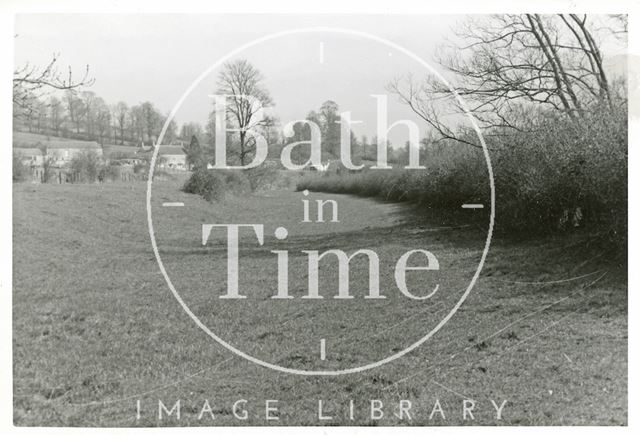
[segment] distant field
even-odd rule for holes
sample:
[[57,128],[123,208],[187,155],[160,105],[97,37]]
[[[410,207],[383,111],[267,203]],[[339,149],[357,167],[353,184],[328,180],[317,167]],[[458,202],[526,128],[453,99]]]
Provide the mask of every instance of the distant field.
[[[151,251],[145,211],[146,184],[48,185],[14,184],[13,251],[14,276],[13,303],[14,419],[17,426],[103,426],[317,424],[317,400],[322,399],[335,418],[326,424],[388,425],[495,424],[516,425],[627,424],[627,339],[626,280],[621,269],[594,261],[571,240],[549,240],[524,243],[494,242],[477,285],[456,315],[429,342],[397,361],[363,373],[332,378],[291,376],[256,366],[230,353],[205,335],[181,309],[169,291]],[[291,250],[340,248],[348,251],[373,246],[383,259],[397,258],[399,253],[424,246],[439,254],[443,268],[453,267],[463,275],[442,275],[445,285],[457,289],[473,273],[483,241],[482,233],[417,216],[408,207],[341,195],[312,194],[310,198],[336,198],[342,222],[329,233],[317,225],[299,225],[302,192],[271,191],[211,204],[178,190],[178,181],[158,182],[153,189],[158,242],[168,270],[200,317],[234,343],[266,359],[301,369],[315,369],[319,364],[316,345],[295,332],[328,339],[327,368],[368,361],[419,335],[426,325],[441,317],[447,298],[421,311],[392,297],[372,310],[359,301],[340,305],[327,300],[277,305],[268,299],[275,286],[271,248]],[[205,249],[199,244],[200,223],[265,223],[265,246],[257,249],[254,238],[240,241],[251,261],[241,278],[242,290],[253,297],[250,305],[223,305],[211,297],[224,286],[211,278],[223,274],[225,251],[215,241]],[[182,420],[156,418],[158,398],[170,405],[181,398]],[[301,255],[292,255],[292,295],[305,292]],[[264,399],[279,399],[279,422],[264,421]],[[371,423],[367,403],[375,398],[385,403],[385,418]],[[394,418],[399,399],[413,401],[412,421]],[[462,420],[462,401],[465,397],[477,401],[474,423]],[[237,421],[231,413],[232,403],[247,398],[248,421]],[[491,400],[508,400],[501,422],[494,421]],[[216,419],[196,419],[206,398],[211,402]],[[393,295],[391,269],[384,267],[382,279],[384,294]],[[353,288],[365,288],[367,275],[358,268],[352,276]],[[275,241],[272,230],[284,224],[292,235],[285,241]],[[428,419],[437,398],[441,403],[447,419]],[[345,405],[352,398],[356,403],[355,420],[348,420]],[[161,209],[163,201],[184,201],[185,208]],[[136,420],[136,402],[139,398],[144,408],[140,419]],[[328,326],[316,326],[326,316],[335,320]],[[335,283],[335,273],[323,277]],[[203,288],[201,282],[216,283]]]

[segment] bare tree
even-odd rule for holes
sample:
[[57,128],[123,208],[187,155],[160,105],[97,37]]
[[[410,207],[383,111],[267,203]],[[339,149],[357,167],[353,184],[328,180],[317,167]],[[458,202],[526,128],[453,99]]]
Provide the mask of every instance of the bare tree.
[[34,131],[37,133],[44,133],[46,129],[47,125],[47,110],[48,112],[47,104],[40,100],[38,100],[33,104],[31,113],[29,119],[29,125],[30,131]]
[[76,91],[72,89],[65,91],[64,98],[68,115],[71,122],[75,128],[77,134],[81,133],[80,132],[81,119],[83,110],[83,104],[82,100],[78,97]]
[[109,136],[109,132],[111,125],[111,112],[109,108],[102,98],[99,98],[96,107],[96,131],[98,140],[100,144],[104,144],[104,138]]
[[340,120],[339,107],[337,103],[329,99],[322,104],[318,113],[320,122],[319,126],[322,133],[322,149],[329,153],[334,157],[340,157]]
[[80,97],[83,103],[82,107],[83,107],[82,117],[84,121],[84,130],[88,139],[95,139],[96,121],[98,109],[102,99],[93,92],[89,91],[81,91]]
[[247,137],[249,130],[269,126],[272,122],[271,118],[256,119],[255,115],[259,108],[243,95],[252,97],[261,103],[263,108],[273,104],[271,97],[263,84],[263,75],[246,60],[242,59],[225,64],[218,77],[218,84],[217,95],[229,95],[227,109],[228,122],[233,123],[238,132],[238,154],[240,162],[243,166],[246,160],[255,150],[255,140],[253,136]]
[[48,64],[44,68],[27,63],[15,69],[13,75],[13,93],[14,117],[19,117],[28,115],[33,108],[33,102],[38,99],[42,98],[48,91],[55,90],[71,90],[79,88],[83,86],[89,86],[94,83],[94,79],[89,78],[89,69],[88,64],[83,74],[78,80],[74,79],[70,66],[66,74],[61,74],[57,68],[58,54],[54,54]]
[[[454,32],[459,42],[442,49],[437,61],[453,76],[451,81],[455,92],[463,98],[484,129],[525,129],[531,120],[523,115],[529,107],[561,113],[572,119],[579,119],[590,109],[613,106],[613,98],[596,33],[598,29],[586,15],[550,15],[527,14],[523,15],[495,15],[488,19],[471,19]],[[433,76],[415,82],[411,76],[391,82],[388,89],[394,93],[443,138],[478,146],[472,134],[462,135],[447,126],[445,120],[448,116],[463,113],[463,108],[452,96],[452,91]],[[615,27],[624,32],[624,20],[612,19],[607,24],[608,29]]]
[[49,109],[49,113],[50,127],[55,136],[60,136],[60,131],[65,121],[64,107],[61,101],[54,96],[49,99],[48,105]]
[[148,141],[155,144],[156,141],[162,127],[163,122],[164,122],[160,113],[150,101],[146,101],[141,104],[140,109],[141,120],[142,124],[143,140]]
[[130,136],[132,140],[139,144],[144,140],[144,127],[143,116],[141,106],[137,105],[136,106],[132,106],[129,112],[128,128],[130,132]]
[[[178,132],[177,134],[178,127],[175,119],[171,119],[168,124],[165,133],[163,140],[163,144],[171,144],[175,142],[178,137]],[[169,116],[168,114],[161,117],[160,129],[158,130],[158,134],[165,123]]]
[[127,118],[129,111],[127,104],[123,102],[118,102],[113,108],[113,115],[115,122],[116,128],[119,134],[120,138],[120,143],[124,145],[125,138],[125,134]]
[[178,135],[180,139],[186,142],[191,142],[194,135],[200,142],[203,136],[203,130],[202,125],[196,122],[189,122],[183,124]]

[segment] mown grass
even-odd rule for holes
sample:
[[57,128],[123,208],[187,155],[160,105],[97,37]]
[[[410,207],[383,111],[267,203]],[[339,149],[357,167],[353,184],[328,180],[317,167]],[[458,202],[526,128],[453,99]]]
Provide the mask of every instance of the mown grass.
[[[91,185],[14,185],[14,278],[13,299],[14,423],[21,426],[103,426],[317,424],[395,425],[490,424],[523,425],[576,424],[627,424],[627,333],[626,280],[620,269],[602,263],[576,245],[581,240],[549,239],[519,243],[501,242],[492,246],[480,280],[454,318],[425,345],[393,363],[362,373],[332,378],[290,376],[259,367],[228,352],[205,335],[180,308],[165,284],[152,253],[146,223],[144,183]],[[339,203],[341,224],[300,224],[302,193],[275,191],[210,203],[197,196],[180,192],[181,180],[154,183],[154,219],[159,245],[168,270],[185,299],[210,327],[243,349],[272,362],[304,369],[350,365],[381,357],[424,332],[458,293],[447,295],[430,305],[411,306],[397,297],[390,276],[389,263],[408,248],[427,247],[439,256],[447,289],[459,289],[474,271],[484,241],[482,231],[456,227],[423,214],[416,216],[408,207],[341,195],[311,194],[310,199],[333,198]],[[381,289],[390,297],[382,305],[369,305],[361,297],[348,304],[298,300],[276,305],[267,297],[274,292],[274,261],[270,248],[291,250],[340,248],[350,251],[367,246],[376,250],[384,263]],[[224,288],[224,254],[218,233],[207,247],[200,246],[200,223],[264,222],[266,246],[258,248],[253,237],[243,238],[242,288],[250,297],[244,305],[223,304],[214,296]],[[182,419],[156,419],[158,398],[169,404],[182,399]],[[401,398],[413,401],[413,421],[401,421],[391,415]],[[385,402],[385,418],[372,422],[365,406],[373,398]],[[264,399],[279,399],[280,421],[264,421]],[[478,401],[475,421],[462,421],[462,396]],[[249,420],[237,421],[230,410],[237,399],[248,399]],[[204,399],[210,400],[217,420],[196,420]],[[494,421],[490,400],[509,400],[501,421]],[[318,398],[336,418],[328,423],[317,421]],[[324,274],[322,292],[335,291],[335,267]],[[361,267],[354,267],[353,286],[361,291],[368,277]],[[304,272],[291,277],[292,295],[304,293]],[[428,419],[435,400],[439,399],[448,419]],[[328,361],[318,361],[318,338],[327,338]],[[290,236],[285,242],[272,238],[275,226],[287,226]],[[161,201],[184,201],[185,208],[161,209]],[[349,399],[356,401],[356,420],[349,421],[346,408]],[[292,254],[291,271],[301,271],[303,256]],[[140,421],[134,417],[137,399],[144,405]],[[544,284],[572,277],[579,279]]]

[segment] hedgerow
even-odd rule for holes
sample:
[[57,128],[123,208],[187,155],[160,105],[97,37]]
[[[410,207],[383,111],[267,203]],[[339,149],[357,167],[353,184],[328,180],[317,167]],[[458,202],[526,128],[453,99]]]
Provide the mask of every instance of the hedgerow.
[[[551,116],[541,117],[525,131],[509,132],[493,131],[485,136],[494,173],[496,201],[496,228],[497,232],[536,235],[561,231],[585,231],[589,234],[624,244],[627,231],[627,130],[626,105],[613,110],[596,110],[583,116],[578,120]],[[424,151],[423,162],[428,169],[414,170],[403,169],[385,170],[368,169],[354,173],[328,174],[301,178],[297,185],[298,190],[346,193],[395,201],[410,201],[436,210],[447,211],[460,210],[461,204],[468,203],[490,204],[489,178],[482,150],[458,143],[449,142],[438,145],[432,144]]]

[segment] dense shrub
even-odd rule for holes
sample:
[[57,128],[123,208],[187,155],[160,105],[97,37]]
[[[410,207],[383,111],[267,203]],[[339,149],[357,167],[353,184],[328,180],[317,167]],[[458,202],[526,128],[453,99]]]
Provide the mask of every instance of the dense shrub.
[[276,184],[279,177],[279,172],[274,168],[262,165],[261,166],[244,171],[249,182],[252,191],[255,191],[263,189],[271,189]]
[[102,182],[109,181],[113,182],[115,181],[119,181],[121,178],[122,167],[118,165],[114,164],[110,164],[108,165],[102,165],[99,170],[98,180]]
[[133,170],[135,174],[142,174],[146,175],[148,172],[148,164],[146,163],[135,163],[133,167]]
[[42,177],[42,182],[47,183],[52,179],[54,175],[53,162],[51,158],[52,157],[46,156],[43,159],[42,170],[43,168]]
[[[246,170],[207,170],[203,169],[194,171],[183,187],[183,191],[200,195],[208,201],[219,200],[223,198],[227,193],[237,195],[241,195],[262,189],[268,189],[281,188],[280,183],[281,178],[277,170],[270,168],[259,167],[254,169]],[[286,187],[291,187],[288,181]]]
[[500,216],[499,222],[507,228],[524,231],[530,228],[536,232],[584,228],[591,232],[619,240],[626,238],[627,216],[627,132],[626,107],[613,111],[596,111],[586,115],[579,121],[564,119],[546,119],[534,132],[515,135],[510,140],[497,143],[495,152],[496,206]]
[[208,170],[193,171],[193,173],[183,186],[182,190],[187,193],[197,194],[201,196],[206,200],[210,202],[214,200],[219,200],[223,198],[227,187],[224,177],[219,173]]
[[73,157],[70,163],[70,170],[76,181],[83,182],[93,182],[97,181],[103,165],[99,155],[92,151],[88,151],[77,154]]
[[246,171],[240,170],[224,170],[222,171],[216,171],[223,179],[225,183],[227,192],[239,195],[247,193],[253,190],[252,186],[249,179],[245,174]]
[[[494,174],[496,198],[496,231],[531,235],[578,229],[619,242],[626,240],[627,222],[627,133],[626,106],[615,110],[595,111],[582,116],[580,120],[550,117],[537,118],[526,131],[495,132],[485,136],[489,148]],[[490,199],[487,170],[481,150],[456,143],[428,147],[426,151],[426,170],[364,170],[354,174],[333,175],[319,175],[301,178],[296,189],[373,196],[395,201],[411,201],[442,210],[459,210],[461,204],[474,202],[488,204]]]
[[14,182],[26,181],[29,173],[29,168],[24,165],[22,161],[22,156],[18,153],[13,153],[12,172],[12,178]]

